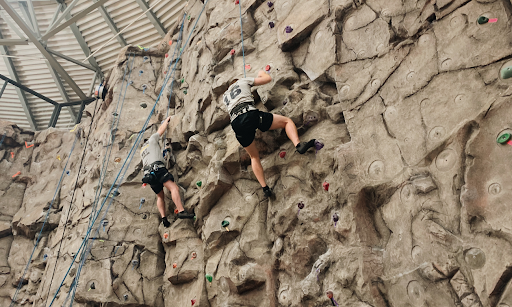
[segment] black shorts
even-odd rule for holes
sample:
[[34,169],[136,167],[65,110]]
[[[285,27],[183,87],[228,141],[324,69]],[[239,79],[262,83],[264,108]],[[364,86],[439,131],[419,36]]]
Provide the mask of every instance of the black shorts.
[[156,179],[152,182],[150,182],[151,189],[157,194],[161,192],[163,189],[163,183],[164,183],[170,180],[174,182],[174,178],[172,174],[170,174],[166,168],[159,168],[158,170],[154,172]]
[[244,148],[249,146],[255,139],[256,129],[258,129],[263,132],[269,131],[273,121],[273,113],[263,112],[259,110],[253,110],[238,116],[230,123],[236,135],[236,137],[239,142]]

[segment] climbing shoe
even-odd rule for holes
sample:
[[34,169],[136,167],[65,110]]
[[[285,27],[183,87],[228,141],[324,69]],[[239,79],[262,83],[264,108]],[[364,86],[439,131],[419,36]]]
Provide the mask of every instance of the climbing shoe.
[[270,198],[273,194],[272,189],[271,191],[270,187],[266,186],[262,188],[265,196],[268,198]]
[[185,209],[184,211],[178,212],[177,217],[177,218],[182,219],[194,219],[195,215],[192,213],[188,213]]
[[301,142],[296,146],[296,150],[301,154],[302,154],[306,153],[308,149],[315,146],[315,139],[313,139],[307,142]]
[[166,228],[169,227],[171,225],[169,221],[168,222],[167,217],[163,217],[162,220],[162,222],[165,228],[166,226]]

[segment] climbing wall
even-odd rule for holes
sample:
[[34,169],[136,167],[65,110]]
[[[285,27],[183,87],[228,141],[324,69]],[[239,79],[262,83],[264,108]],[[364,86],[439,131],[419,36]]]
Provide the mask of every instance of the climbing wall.
[[[79,306],[236,307],[299,306],[388,307],[395,306],[512,307],[512,202],[512,189],[505,184],[512,181],[512,110],[509,105],[512,94],[512,3],[508,0],[281,0],[269,2],[258,0],[189,0],[183,16],[157,47],[126,47],[118,56],[116,67],[109,73],[107,98],[87,106],[83,122],[71,131],[52,129],[29,134],[4,120],[0,125],[0,305],[51,306]],[[257,132],[256,139],[267,181],[277,196],[267,200],[251,169],[250,159],[237,142],[221,98],[231,78],[249,77],[255,77],[260,70],[268,70],[273,82],[253,89],[257,108],[292,118],[302,141],[317,138],[324,144],[300,156],[283,131]],[[141,185],[142,167],[138,151],[132,160],[129,153],[140,148],[138,141],[153,134],[167,114],[173,115],[167,134],[167,163],[180,188],[186,210],[196,213],[196,220],[175,220],[174,204],[166,191],[166,201],[171,227],[165,228],[160,222],[154,193]],[[81,262],[84,249],[88,258]]]

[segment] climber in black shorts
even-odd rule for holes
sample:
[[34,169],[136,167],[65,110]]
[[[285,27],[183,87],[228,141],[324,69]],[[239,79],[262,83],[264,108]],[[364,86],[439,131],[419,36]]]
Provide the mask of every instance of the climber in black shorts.
[[172,199],[178,210],[177,217],[183,219],[188,218],[193,219],[195,214],[191,214],[184,210],[181,200],[178,187],[174,181],[173,175],[169,173],[165,165],[161,148],[158,141],[166,130],[171,117],[169,117],[163,121],[156,134],[154,134],[141,145],[141,156],[143,163],[143,168],[144,172],[143,183],[150,184],[151,188],[157,195],[157,206],[161,216],[162,221],[165,227],[169,227],[170,223],[167,219],[165,209],[165,202],[163,189],[164,185],[171,193]]
[[284,129],[288,137],[293,143],[299,153],[304,154],[310,148],[315,146],[315,139],[300,143],[296,126],[291,119],[280,115],[260,111],[254,105],[254,100],[251,93],[251,87],[267,84],[273,79],[263,70],[258,73],[257,78],[250,78],[234,79],[231,83],[227,91],[224,93],[223,100],[230,116],[231,125],[239,142],[245,149],[251,157],[251,163],[254,174],[261,185],[266,197],[272,196],[272,191],[266,184],[264,175],[258,151],[254,141],[257,128],[263,132],[270,130]]

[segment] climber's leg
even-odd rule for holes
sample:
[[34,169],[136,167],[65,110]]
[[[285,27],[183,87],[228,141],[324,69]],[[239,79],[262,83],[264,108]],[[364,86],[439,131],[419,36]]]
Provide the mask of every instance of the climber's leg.
[[179,188],[177,185],[177,184],[170,180],[169,180],[162,184],[171,192],[171,197],[178,210],[178,212],[180,212],[184,211],[184,208],[182,204],[179,192]]
[[293,121],[289,118],[281,115],[273,114],[273,120],[269,130],[284,129],[288,137],[296,147],[299,143],[299,139],[297,130],[296,126]]
[[266,185],[263,169],[260,159],[258,150],[256,147],[256,142],[253,141],[249,146],[245,147],[245,149],[250,156],[252,169],[258,181],[262,187],[265,187]]
[[162,189],[157,195],[157,206],[160,214],[163,219],[166,216],[165,211],[165,203],[164,192]]

